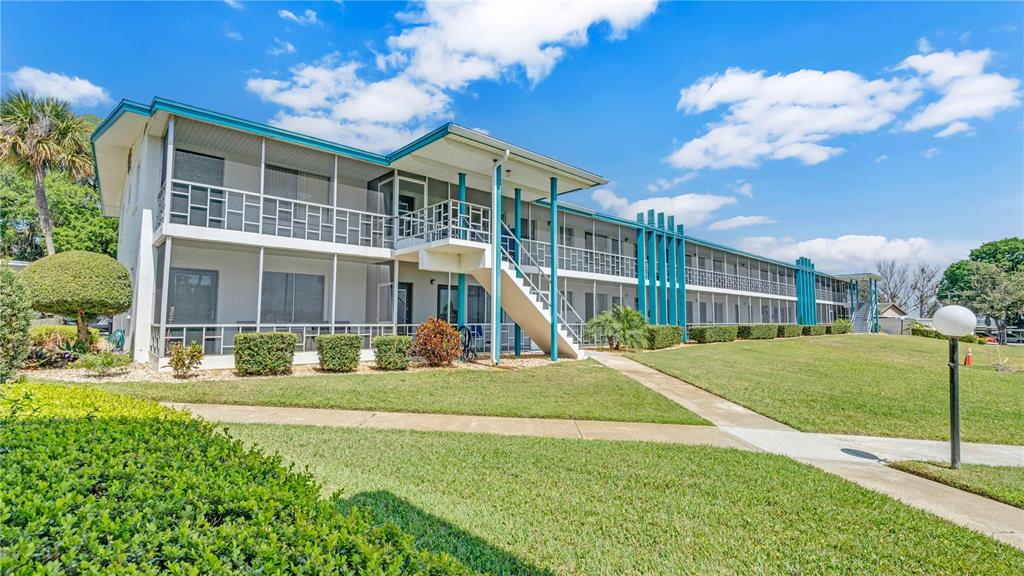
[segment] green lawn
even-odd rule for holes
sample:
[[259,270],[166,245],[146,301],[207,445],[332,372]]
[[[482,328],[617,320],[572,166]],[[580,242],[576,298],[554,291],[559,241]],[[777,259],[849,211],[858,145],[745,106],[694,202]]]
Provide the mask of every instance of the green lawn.
[[659,444],[504,437],[486,435],[262,425],[232,425],[229,434],[278,453],[315,476],[327,492],[338,491],[344,505],[367,506],[378,520],[390,520],[414,536],[419,546],[451,554],[470,567],[496,574],[966,574],[1024,574],[1024,553],[811,467],[782,457],[724,449]]
[[996,466],[962,464],[960,470],[955,470],[943,463],[919,461],[902,461],[891,464],[892,467],[1015,506],[1024,509],[1024,467]]
[[[632,358],[799,429],[807,431],[932,439],[948,439],[948,394],[947,341],[907,336],[842,335],[696,345],[667,351],[632,354]],[[974,346],[975,367],[961,369],[961,406],[962,434],[965,441],[1024,445],[1024,347],[1001,347],[1016,373],[994,371],[996,346]],[[960,344],[962,354],[967,352],[967,345]]]
[[460,414],[690,424],[708,424],[703,419],[621,374],[588,360],[581,362],[566,362],[529,369],[501,371],[448,370],[370,374],[343,374],[316,376],[161,383],[93,383],[104,390],[160,401],[308,407],[407,412]]

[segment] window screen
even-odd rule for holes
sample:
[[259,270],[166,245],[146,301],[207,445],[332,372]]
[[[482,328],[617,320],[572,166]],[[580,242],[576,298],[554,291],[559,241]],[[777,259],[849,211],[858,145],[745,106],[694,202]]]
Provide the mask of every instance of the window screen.
[[324,318],[324,296],[325,280],[323,276],[303,274],[272,272],[264,272],[261,302],[261,323],[321,323]]
[[195,153],[184,150],[175,150],[174,154],[173,179],[217,186],[223,186],[224,174],[224,159]]
[[271,196],[326,205],[330,205],[330,181],[329,177],[271,165],[266,165],[265,170],[265,178],[264,193]]

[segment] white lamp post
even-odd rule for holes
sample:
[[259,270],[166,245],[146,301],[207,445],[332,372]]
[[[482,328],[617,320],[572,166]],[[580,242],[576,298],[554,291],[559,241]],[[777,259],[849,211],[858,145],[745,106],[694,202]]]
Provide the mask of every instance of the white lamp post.
[[958,339],[963,336],[974,333],[977,320],[975,314],[967,308],[955,305],[941,307],[933,316],[933,325],[936,330],[949,338],[950,410],[951,444],[951,465],[955,470],[960,468],[960,436],[958,367],[959,363],[958,348]]

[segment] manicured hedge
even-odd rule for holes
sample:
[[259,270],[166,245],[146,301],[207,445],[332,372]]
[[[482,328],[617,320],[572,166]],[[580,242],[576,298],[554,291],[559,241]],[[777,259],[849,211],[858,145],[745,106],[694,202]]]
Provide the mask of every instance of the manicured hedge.
[[802,335],[802,328],[800,325],[792,324],[783,324],[778,326],[778,331],[777,336],[781,338],[790,337],[794,337]]
[[234,341],[234,358],[236,370],[243,375],[264,375],[281,374],[289,372],[293,363],[297,338],[294,333],[286,332],[258,332],[236,334]]
[[645,328],[645,343],[646,349],[660,349],[680,344],[682,341],[683,328],[681,326],[667,325],[647,325]]
[[[47,325],[34,325],[30,327],[29,336],[31,345],[36,346],[42,346],[50,344],[55,344],[57,337],[63,342],[73,343],[77,338],[77,327],[73,325]],[[100,336],[98,329],[90,327],[89,332],[91,336],[91,345],[99,340]]]
[[321,335],[316,338],[316,345],[321,369],[331,371],[351,372],[355,370],[358,366],[362,344],[362,337],[355,334],[335,334],[331,335]]
[[[938,331],[921,324],[916,323],[911,326],[911,335],[939,339],[947,339],[947,337]],[[986,339],[973,334],[969,334],[958,338],[959,342],[982,345],[986,344]]]
[[384,370],[404,370],[408,367],[410,360],[410,352],[412,345],[412,336],[384,335],[373,339],[372,344],[375,355],[375,363],[378,368]]
[[734,341],[737,337],[737,326],[700,326],[691,328],[688,331],[689,338],[699,343],[723,342]]
[[775,338],[778,332],[778,325],[772,324],[756,324],[752,325],[741,325],[737,326],[737,337],[740,339],[771,339]]
[[[59,385],[29,385],[4,389],[7,400],[0,400],[0,444],[4,449],[0,471],[3,521],[0,527],[0,574],[416,574],[449,575],[470,573],[451,557],[416,549],[412,537],[392,525],[376,526],[367,511],[343,509],[338,500],[324,500],[310,475],[285,468],[279,456],[270,456],[216,431],[214,426],[149,402],[89,389]],[[20,408],[12,418],[12,405]]]
[[817,336],[824,335],[826,331],[826,326],[822,324],[818,324],[814,325],[805,325],[801,327],[803,335],[808,336]]
[[843,334],[852,332],[852,324],[850,320],[846,319],[839,319],[826,327],[826,333],[831,334]]

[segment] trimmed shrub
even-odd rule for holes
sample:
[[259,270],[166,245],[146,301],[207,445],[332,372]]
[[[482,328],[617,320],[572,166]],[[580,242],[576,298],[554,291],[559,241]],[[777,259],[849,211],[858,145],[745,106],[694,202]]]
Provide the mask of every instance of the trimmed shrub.
[[27,289],[16,273],[7,266],[0,263],[0,385],[12,378],[29,352],[29,344],[30,310]]
[[[52,348],[60,348],[62,344],[68,343],[73,345],[77,343],[77,326],[50,324],[35,325],[30,328],[29,335],[31,345]],[[89,349],[94,348],[100,337],[98,329],[94,328],[89,328]]]
[[817,336],[824,335],[826,331],[826,326],[822,324],[817,324],[815,325],[805,325],[801,326],[801,330],[803,335],[808,336]]
[[411,336],[383,335],[373,339],[372,344],[377,368],[384,370],[406,370],[410,361],[410,352],[412,345],[412,340]]
[[321,370],[344,372],[354,371],[358,366],[363,337],[355,334],[333,334],[317,336],[316,345]]
[[451,366],[461,353],[461,334],[448,323],[438,317],[431,317],[417,326],[412,352],[416,356],[422,357],[429,366]]
[[828,326],[827,333],[834,334],[843,334],[852,332],[852,322],[848,319],[838,319]]
[[215,426],[153,403],[88,388],[57,385],[14,385],[0,399],[0,416],[9,418],[0,427],[0,446],[4,447],[0,478],[0,494],[4,495],[3,553],[0,557],[0,573],[49,574],[105,573],[112,574],[427,574],[438,576],[470,574],[450,556],[417,549],[412,537],[394,525],[377,526],[366,510],[352,510],[338,497],[325,500],[311,475],[288,468],[280,456],[271,456],[217,431]]
[[737,337],[740,339],[772,339],[776,337],[778,333],[778,325],[772,324],[755,324],[751,325],[741,325],[737,326]]
[[74,362],[71,367],[76,368],[85,369],[99,377],[105,377],[115,373],[120,372],[130,364],[131,360],[127,355],[119,354],[107,351],[84,355]]
[[737,326],[700,326],[691,328],[688,331],[689,338],[699,343],[724,342],[734,341],[737,337]]
[[77,319],[79,339],[84,339],[87,333],[87,321],[101,315],[113,315],[127,310],[132,302],[131,274],[123,264],[106,255],[83,251],[67,251],[48,256],[34,262],[20,273],[29,290],[31,306],[38,311]]
[[645,345],[646,349],[661,349],[680,344],[682,341],[683,329],[681,326],[667,325],[647,325],[645,328]]
[[778,331],[777,336],[781,338],[794,337],[802,335],[802,329],[800,325],[794,324],[783,324],[778,326]]
[[[916,336],[939,339],[949,339],[938,331],[916,322],[911,326],[911,335]],[[985,345],[985,339],[972,334],[968,334],[959,338],[960,342]]]
[[290,332],[252,332],[237,334],[234,341],[234,360],[237,372],[242,375],[271,375],[289,373],[293,362],[297,338],[295,334]]
[[197,342],[193,341],[186,347],[179,342],[175,342],[172,346],[170,352],[169,363],[175,377],[181,379],[190,377],[201,364],[205,354],[202,345]]

